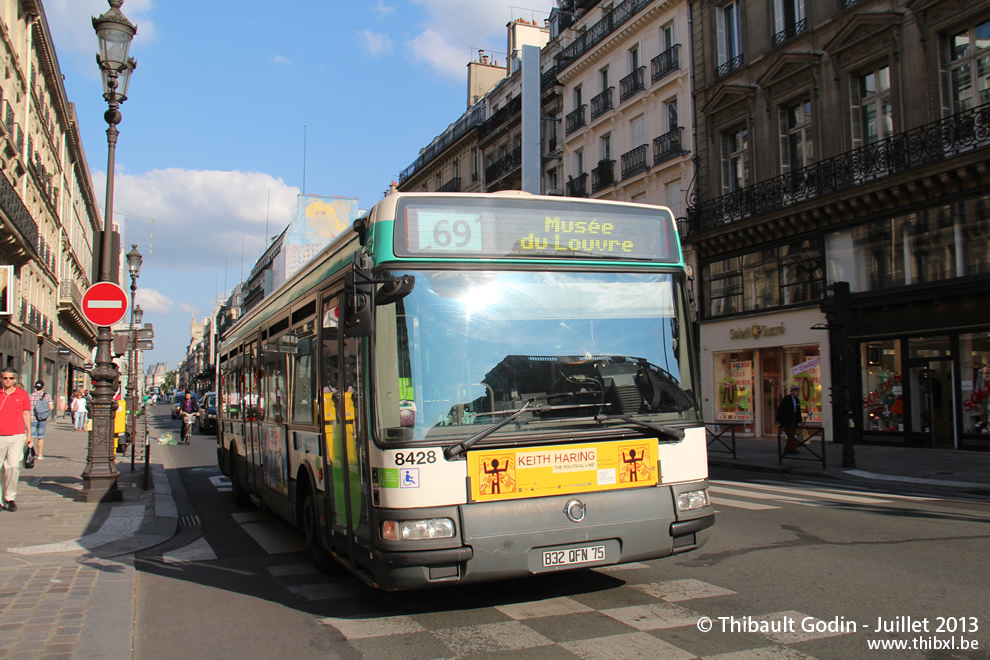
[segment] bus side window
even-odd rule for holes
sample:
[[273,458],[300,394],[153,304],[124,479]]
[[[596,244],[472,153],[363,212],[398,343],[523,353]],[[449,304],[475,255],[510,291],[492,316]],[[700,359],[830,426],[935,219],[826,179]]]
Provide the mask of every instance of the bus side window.
[[297,352],[293,357],[292,407],[291,412],[292,423],[312,425],[317,423],[315,402],[316,390],[315,375],[316,345],[315,336],[298,337]]

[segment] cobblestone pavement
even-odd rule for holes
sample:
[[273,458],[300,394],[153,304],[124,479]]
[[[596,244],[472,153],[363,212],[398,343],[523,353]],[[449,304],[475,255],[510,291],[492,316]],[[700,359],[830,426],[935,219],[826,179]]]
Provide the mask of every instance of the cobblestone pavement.
[[135,575],[132,553],[170,539],[176,528],[175,509],[161,463],[153,464],[147,490],[143,490],[144,466],[140,462],[132,473],[129,458],[118,458],[119,481],[124,501],[111,503],[77,502],[75,498],[82,487],[81,475],[86,465],[88,433],[74,430],[67,418],[50,421],[45,439],[45,460],[37,461],[34,470],[21,469],[16,512],[0,511],[0,658],[131,658]]

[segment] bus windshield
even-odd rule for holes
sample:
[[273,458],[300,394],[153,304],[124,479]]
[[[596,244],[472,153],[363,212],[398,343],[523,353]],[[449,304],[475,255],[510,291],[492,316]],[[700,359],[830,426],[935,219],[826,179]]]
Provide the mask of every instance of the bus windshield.
[[489,438],[531,434],[568,433],[608,426],[630,426],[629,417],[656,423],[698,422],[701,418],[690,361],[690,325],[685,311],[682,280],[670,273],[624,272],[430,270],[391,272],[391,276],[414,275],[416,287],[405,299],[378,309],[376,336],[377,413],[381,437],[385,442],[462,439],[487,428],[526,407],[512,422],[494,431]]

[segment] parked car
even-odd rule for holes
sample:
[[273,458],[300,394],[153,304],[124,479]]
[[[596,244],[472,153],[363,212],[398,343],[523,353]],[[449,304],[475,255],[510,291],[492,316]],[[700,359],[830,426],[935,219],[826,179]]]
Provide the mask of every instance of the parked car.
[[216,393],[211,392],[206,394],[200,402],[201,413],[199,420],[199,431],[202,433],[206,432],[213,433],[217,432],[217,402]]
[[[171,408],[171,415],[172,419],[179,419],[181,416],[180,410],[185,398],[185,392],[180,392],[175,394],[173,400]],[[200,399],[199,395],[193,392],[191,394],[193,399],[198,403]]]

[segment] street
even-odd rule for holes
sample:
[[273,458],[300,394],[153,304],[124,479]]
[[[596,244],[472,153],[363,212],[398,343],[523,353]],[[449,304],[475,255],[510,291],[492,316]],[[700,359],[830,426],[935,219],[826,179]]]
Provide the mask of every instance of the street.
[[[711,474],[718,519],[713,540],[700,551],[671,559],[478,586],[400,593],[377,592],[346,572],[319,574],[310,566],[301,536],[265,511],[237,508],[216,465],[214,437],[197,433],[190,446],[165,446],[157,453],[169,469],[180,521],[179,534],[168,543],[137,555],[136,658],[221,657],[449,657],[507,655],[514,657],[708,657],[747,651],[742,657],[849,658],[875,653],[920,658],[955,644],[953,657],[985,657],[990,644],[990,575],[985,564],[990,503],[861,490],[844,483],[789,479],[785,476],[722,470]],[[906,651],[871,651],[870,643],[907,643]]]

